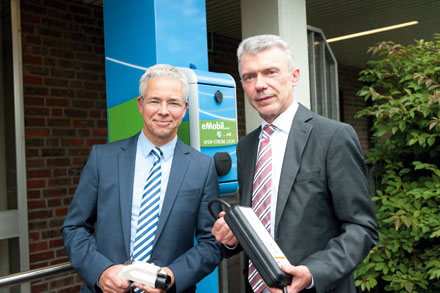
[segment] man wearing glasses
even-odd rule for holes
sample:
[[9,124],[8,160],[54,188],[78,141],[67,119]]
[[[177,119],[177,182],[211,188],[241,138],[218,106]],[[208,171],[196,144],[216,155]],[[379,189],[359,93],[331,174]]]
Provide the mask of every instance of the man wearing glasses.
[[[187,106],[188,83],[184,75],[175,67],[159,64],[149,68],[140,80],[138,106],[144,122],[142,131],[133,137],[108,144],[94,146],[81,175],[80,181],[62,229],[65,246],[72,264],[76,271],[85,282],[81,292],[164,292],[158,289],[122,280],[118,275],[126,261],[134,260],[152,263],[161,267],[171,278],[172,288],[167,292],[195,292],[195,284],[214,269],[221,260],[220,247],[211,233],[214,220],[208,211],[208,202],[220,195],[215,167],[212,158],[198,152],[183,143],[177,136],[177,130],[186,112]],[[195,234],[198,244],[193,244]]]

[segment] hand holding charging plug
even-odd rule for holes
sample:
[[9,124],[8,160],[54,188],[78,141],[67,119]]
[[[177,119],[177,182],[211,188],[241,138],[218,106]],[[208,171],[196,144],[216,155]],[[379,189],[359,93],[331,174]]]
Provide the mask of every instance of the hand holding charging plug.
[[119,277],[125,280],[137,282],[146,285],[150,287],[164,290],[168,290],[171,286],[171,277],[163,270],[159,267],[152,264],[139,261],[130,261],[125,265],[119,273]]

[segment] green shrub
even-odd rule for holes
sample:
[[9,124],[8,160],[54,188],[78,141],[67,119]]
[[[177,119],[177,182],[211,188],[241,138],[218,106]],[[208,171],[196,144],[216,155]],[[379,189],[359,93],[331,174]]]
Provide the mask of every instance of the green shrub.
[[367,159],[373,163],[378,184],[374,198],[380,240],[355,272],[356,284],[363,290],[370,290],[376,286],[387,291],[408,292],[440,292],[440,97],[440,35],[436,35],[433,41],[428,42],[421,40],[407,46],[403,46],[385,41],[370,50],[380,58],[367,62],[367,69],[360,72],[360,80],[366,85],[357,93],[372,104],[357,113],[356,117],[369,116],[372,120],[372,146],[367,154]]

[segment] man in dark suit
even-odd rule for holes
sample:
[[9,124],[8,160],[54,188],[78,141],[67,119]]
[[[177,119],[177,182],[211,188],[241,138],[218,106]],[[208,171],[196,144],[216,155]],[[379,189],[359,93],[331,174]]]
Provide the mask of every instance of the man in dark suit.
[[[167,65],[156,65],[149,68],[140,80],[140,96],[138,100],[138,107],[144,121],[143,130],[133,137],[108,144],[94,146],[81,175],[80,181],[62,229],[65,246],[72,265],[85,283],[81,292],[124,292],[132,290],[128,281],[120,279],[118,275],[126,261],[133,259],[147,261],[143,258],[138,258],[138,254],[165,270],[171,277],[172,286],[169,292],[195,292],[195,284],[214,269],[221,260],[220,245],[210,233],[214,220],[208,211],[208,202],[219,195],[219,188],[213,159],[184,144],[176,135],[187,108],[188,83],[185,77],[177,68]],[[153,232],[142,235],[138,225],[145,216],[152,219],[149,225]],[[135,282],[133,290],[141,289],[147,292],[163,292]],[[150,208],[144,202],[144,198],[151,193],[155,195]],[[157,180],[154,188],[147,190],[148,180]],[[148,248],[140,253],[142,246],[147,247],[149,240],[152,244],[152,250]],[[143,212],[144,208],[159,213],[155,215]],[[161,175],[149,178],[149,173]],[[196,234],[197,244],[193,245]],[[143,241],[144,236],[149,238]]]
[[[378,241],[375,215],[369,195],[364,160],[356,133],[350,125],[324,118],[310,111],[294,99],[294,89],[299,79],[299,70],[295,65],[289,46],[281,37],[272,35],[262,35],[243,40],[237,51],[242,86],[250,104],[256,109],[263,120],[260,127],[240,140],[237,147],[239,188],[241,205],[252,206],[288,259],[291,265],[281,265],[283,271],[293,276],[292,283],[287,288],[288,292],[308,291],[313,292],[355,292],[353,271]],[[225,245],[223,250],[227,257],[242,249],[222,217],[223,211],[212,230],[218,241]],[[267,288],[249,266],[245,266],[246,292],[280,292],[279,288]],[[259,162],[266,157],[271,157],[264,163],[272,167],[265,171]],[[264,190],[264,195],[258,195],[259,190]],[[266,174],[263,181],[261,174]],[[260,216],[261,210],[266,211]]]

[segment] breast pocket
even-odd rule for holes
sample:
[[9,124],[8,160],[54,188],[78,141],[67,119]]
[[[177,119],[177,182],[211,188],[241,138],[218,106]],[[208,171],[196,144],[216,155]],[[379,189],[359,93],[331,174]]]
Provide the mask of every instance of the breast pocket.
[[302,172],[298,173],[297,178],[296,176],[296,181],[297,183],[301,182],[308,181],[316,179],[318,179],[320,175],[320,170],[315,170],[317,171],[306,172]]
[[180,192],[179,197],[198,197],[200,196],[201,190],[199,189],[185,189]]

